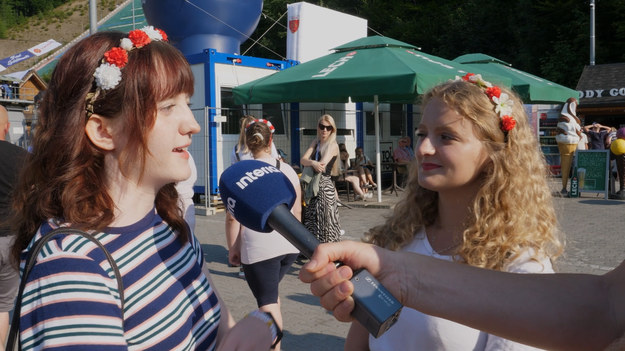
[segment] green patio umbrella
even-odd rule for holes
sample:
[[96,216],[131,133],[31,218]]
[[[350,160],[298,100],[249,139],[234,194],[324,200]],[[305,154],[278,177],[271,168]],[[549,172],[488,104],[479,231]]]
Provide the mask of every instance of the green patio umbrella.
[[[332,53],[242,85],[233,89],[235,103],[324,102],[372,102],[377,94],[379,102],[413,103],[418,95],[422,94],[430,88],[442,82],[465,74],[469,71],[464,65],[421,52],[415,46],[387,37],[373,36],[359,39],[334,48]],[[499,84],[510,86],[510,80],[494,74],[482,74],[486,79]],[[480,71],[472,73],[486,73]]]
[[511,64],[503,61],[491,56],[479,53],[464,54],[452,60],[463,64],[473,69],[498,75],[510,78],[512,82],[512,87],[520,96],[525,103],[563,103],[569,98],[578,96],[577,91],[517,69],[513,68]]
[[[437,84],[465,75],[468,71],[464,65],[421,52],[414,46],[391,38],[380,36],[374,36],[358,39],[334,48],[332,53],[239,86],[233,89],[234,99],[236,104],[295,102],[374,102],[376,145],[376,175],[378,183],[381,177],[379,135],[379,123],[378,102],[413,103],[418,96]],[[510,79],[487,73],[483,77],[494,83],[510,87]],[[381,192],[378,186],[378,201],[381,201]],[[472,73],[485,73],[478,71]]]

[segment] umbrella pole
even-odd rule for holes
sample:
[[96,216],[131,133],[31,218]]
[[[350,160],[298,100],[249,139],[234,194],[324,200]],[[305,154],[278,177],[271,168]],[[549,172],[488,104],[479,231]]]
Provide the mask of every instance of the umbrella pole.
[[380,145],[380,141],[379,108],[378,95],[374,95],[374,108],[375,130],[376,152],[376,174],[377,192],[377,196],[378,202],[382,202],[381,195],[382,195],[381,170],[381,166]]

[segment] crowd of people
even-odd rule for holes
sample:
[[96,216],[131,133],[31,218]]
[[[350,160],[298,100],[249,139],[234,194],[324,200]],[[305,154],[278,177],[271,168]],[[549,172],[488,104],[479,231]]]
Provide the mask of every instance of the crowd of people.
[[[240,225],[228,212],[225,224],[229,263],[240,267],[258,307],[236,322],[215,288],[205,264],[202,246],[194,234],[193,185],[198,174],[188,150],[192,136],[201,130],[188,105],[194,86],[192,70],[183,55],[168,42],[165,32],[147,26],[129,33],[100,32],[79,41],[60,58],[40,106],[38,132],[33,136],[31,153],[2,140],[9,127],[5,109],[0,108],[0,337],[3,345],[21,269],[25,290],[17,318],[22,349],[63,348],[250,350],[280,349],[283,324],[278,285],[299,255],[298,249],[277,232],[260,233]],[[324,114],[317,121],[316,135],[301,157],[301,176],[280,157],[273,142],[273,125],[267,120],[245,115],[241,120],[239,139],[232,151],[231,163],[254,159],[276,168],[292,183],[296,198],[290,212],[322,243],[299,276],[339,320],[352,322],[345,343],[345,350],[531,350],[541,348],[605,347],[623,334],[623,265],[604,277],[554,275],[553,263],[563,251],[563,243],[546,178],[548,172],[519,97],[511,90],[493,85],[478,75],[471,74],[437,85],[423,96],[423,115],[415,134],[414,148],[410,136],[401,137],[393,154],[393,162],[406,167],[406,191],[385,222],[368,230],[364,243],[342,241],[335,177],[342,176],[362,200],[380,185],[372,177],[373,164],[358,145],[353,160],[344,144],[336,143],[337,127],[332,115]],[[368,268],[405,307],[393,327],[377,339],[349,315],[354,307],[350,277],[358,268]],[[583,127],[591,146],[609,148],[610,128],[595,124]],[[102,247],[74,233],[58,234],[38,252],[33,252],[40,237],[55,230],[79,229],[92,235]],[[24,266],[29,253],[37,259],[30,272]],[[561,298],[573,285],[580,293]],[[594,336],[583,340],[581,330]]]

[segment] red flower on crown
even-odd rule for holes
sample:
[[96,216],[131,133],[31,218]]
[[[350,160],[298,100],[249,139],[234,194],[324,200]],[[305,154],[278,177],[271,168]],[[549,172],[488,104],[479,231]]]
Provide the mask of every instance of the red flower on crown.
[[163,41],[168,41],[168,38],[166,33],[162,30],[158,28],[154,28],[161,34],[162,38]]
[[128,60],[128,52],[120,47],[115,47],[104,53],[105,60],[107,63],[112,64],[120,68],[122,68],[127,64]]
[[467,81],[468,81],[471,79],[469,78],[476,75],[473,73],[467,73],[466,75],[462,77],[462,80]]
[[491,87],[486,89],[485,92],[487,96],[491,99],[494,97],[492,96],[499,98],[501,94],[501,89],[497,86],[493,86]]
[[501,119],[501,128],[504,132],[508,132],[514,128],[516,124],[516,120],[512,117],[508,115],[504,115]]
[[136,48],[140,48],[150,43],[151,41],[150,37],[143,31],[141,30],[133,30],[129,32],[128,37],[133,43],[133,44]]

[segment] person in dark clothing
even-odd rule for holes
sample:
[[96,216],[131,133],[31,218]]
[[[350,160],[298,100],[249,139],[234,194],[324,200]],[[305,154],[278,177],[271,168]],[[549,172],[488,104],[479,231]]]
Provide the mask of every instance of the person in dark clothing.
[[589,149],[600,150],[605,150],[605,143],[606,137],[610,131],[611,128],[600,124],[595,122],[591,124],[583,127],[583,132],[587,133],[588,139],[588,145]]
[[19,279],[18,272],[10,262],[10,252],[15,238],[9,227],[5,222],[10,213],[11,194],[20,169],[27,154],[26,150],[10,143],[6,139],[10,124],[8,120],[8,113],[6,109],[0,105],[0,345],[4,345],[9,325],[9,313],[13,308],[14,300],[19,284]]

